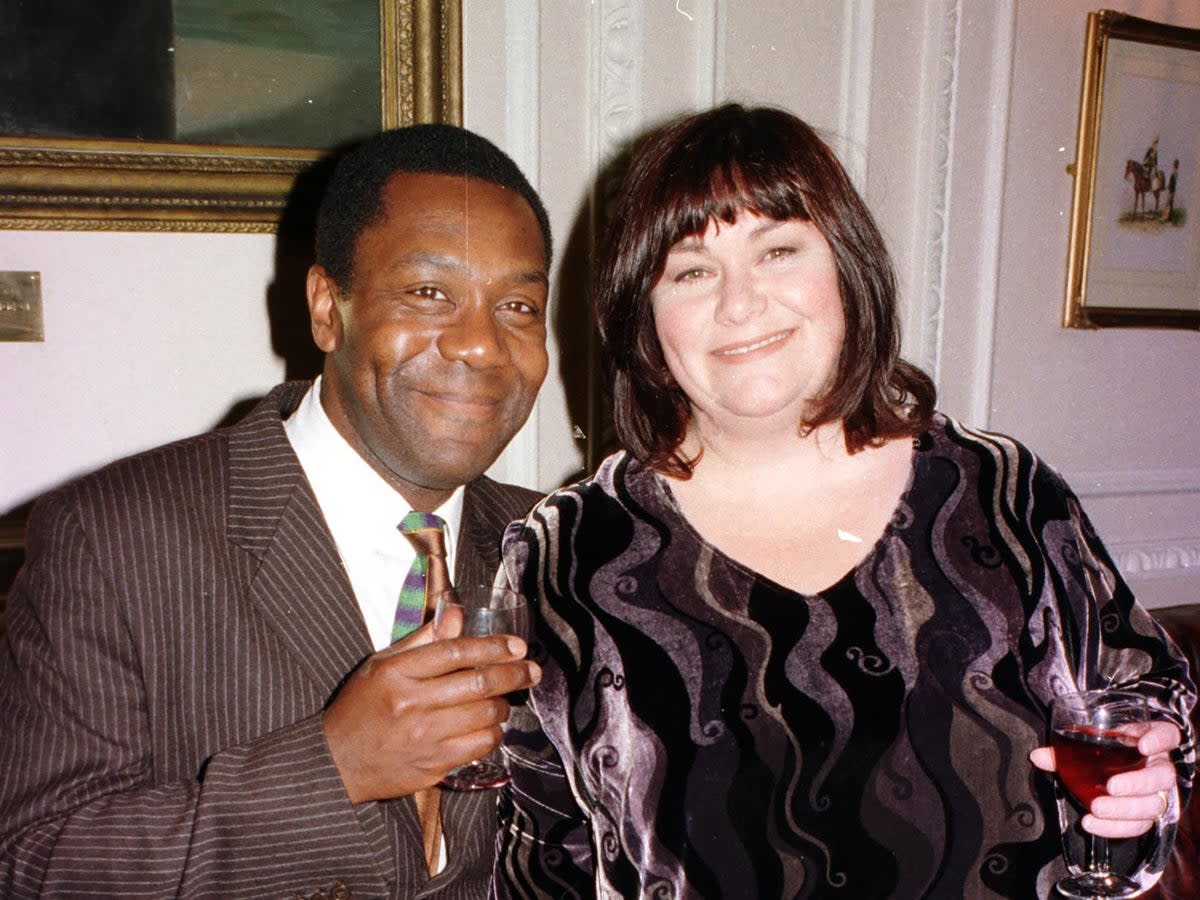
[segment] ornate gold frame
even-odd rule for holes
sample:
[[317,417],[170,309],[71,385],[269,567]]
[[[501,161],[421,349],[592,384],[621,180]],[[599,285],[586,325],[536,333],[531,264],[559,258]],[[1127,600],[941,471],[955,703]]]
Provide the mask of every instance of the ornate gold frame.
[[1137,326],[1200,329],[1200,311],[1181,309],[1088,305],[1086,301],[1093,222],[1093,208],[1106,67],[1110,39],[1116,39],[1200,51],[1200,30],[1178,27],[1138,18],[1114,10],[1102,10],[1088,15],[1075,162],[1068,169],[1074,179],[1063,326],[1074,328],[1117,327]]
[[[34,137],[0,137],[0,229],[37,229],[155,231],[269,232],[275,230],[295,176],[325,153],[319,150],[103,140],[81,140]],[[462,122],[461,0],[380,0],[382,128],[427,121]]]

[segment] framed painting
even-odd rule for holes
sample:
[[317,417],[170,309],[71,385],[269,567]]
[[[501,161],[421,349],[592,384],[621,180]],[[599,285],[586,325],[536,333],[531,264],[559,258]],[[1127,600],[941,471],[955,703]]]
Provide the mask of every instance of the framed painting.
[[0,228],[265,232],[275,230],[296,176],[331,151],[384,128],[425,121],[461,122],[461,0],[127,0],[118,4],[97,4],[92,0],[40,0],[17,5],[0,38],[6,62],[0,73]]
[[1196,201],[1200,194],[1200,57],[1200,30],[1180,28],[1104,9],[1088,16],[1074,174],[1064,326],[1082,328],[1124,326],[1200,328],[1200,226]]

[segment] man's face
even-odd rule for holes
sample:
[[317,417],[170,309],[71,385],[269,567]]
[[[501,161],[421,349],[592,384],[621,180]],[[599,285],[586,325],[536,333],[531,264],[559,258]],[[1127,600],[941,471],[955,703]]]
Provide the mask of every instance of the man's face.
[[308,290],[314,337],[326,355],[321,402],[334,425],[356,450],[418,509],[432,509],[460,485],[485,472],[527,418],[547,370],[546,325],[548,282],[542,234],[533,211],[520,195],[493,183],[462,176],[398,173],[384,188],[385,219],[363,231],[355,245],[350,286],[334,285],[319,266],[309,271]]

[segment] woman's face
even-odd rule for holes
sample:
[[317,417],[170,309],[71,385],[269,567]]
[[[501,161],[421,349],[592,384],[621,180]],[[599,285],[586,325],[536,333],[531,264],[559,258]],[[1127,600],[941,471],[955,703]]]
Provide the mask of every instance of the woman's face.
[[743,210],[733,224],[710,222],[704,233],[682,239],[669,251],[663,273],[650,292],[656,330],[669,370],[692,404],[693,424],[703,435],[708,428],[729,429],[795,427],[805,418],[809,402],[820,395],[832,377],[844,339],[845,326],[836,265],[830,245],[815,225],[803,219],[773,220]]

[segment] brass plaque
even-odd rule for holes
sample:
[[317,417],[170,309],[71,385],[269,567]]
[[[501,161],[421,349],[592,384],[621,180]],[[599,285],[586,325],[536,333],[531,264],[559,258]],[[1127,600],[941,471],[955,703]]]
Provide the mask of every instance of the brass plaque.
[[0,272],[0,341],[26,341],[39,342],[44,340],[40,276],[40,272]]

